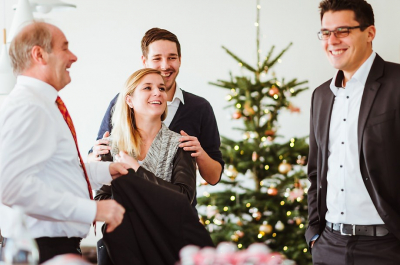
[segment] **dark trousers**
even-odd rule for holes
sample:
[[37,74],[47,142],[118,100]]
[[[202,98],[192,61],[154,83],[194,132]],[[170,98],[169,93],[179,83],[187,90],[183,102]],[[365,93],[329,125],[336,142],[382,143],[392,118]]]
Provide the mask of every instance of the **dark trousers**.
[[80,246],[81,238],[77,238],[57,237],[53,238],[47,237],[43,237],[41,238],[37,238],[36,241],[38,245],[39,251],[39,263],[42,263],[58,255],[65,254],[76,254],[82,256]]
[[[35,239],[37,243],[39,252],[39,262],[40,264],[58,255],[67,254],[77,254],[81,256],[81,252],[80,245],[81,238],[53,237],[55,238],[45,237]],[[7,243],[7,239],[4,237],[4,241],[1,247],[5,247]]]
[[326,227],[324,231],[320,236],[315,243],[312,249],[312,257],[314,265],[396,265],[400,264],[400,241],[393,234],[389,233],[388,235],[379,237],[375,236],[345,236],[336,231],[331,231]]

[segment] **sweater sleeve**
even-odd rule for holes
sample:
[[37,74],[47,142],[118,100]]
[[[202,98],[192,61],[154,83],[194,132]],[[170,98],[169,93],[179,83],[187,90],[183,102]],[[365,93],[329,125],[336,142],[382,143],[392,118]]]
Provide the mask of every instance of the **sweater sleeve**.
[[139,167],[136,173],[137,176],[152,182],[158,185],[163,186],[170,189],[186,195],[190,203],[192,203],[195,197],[196,185],[196,164],[195,159],[191,156],[190,152],[186,152],[181,148],[179,148],[174,158],[173,163],[171,182],[168,182],[156,176],[151,172],[142,167]]

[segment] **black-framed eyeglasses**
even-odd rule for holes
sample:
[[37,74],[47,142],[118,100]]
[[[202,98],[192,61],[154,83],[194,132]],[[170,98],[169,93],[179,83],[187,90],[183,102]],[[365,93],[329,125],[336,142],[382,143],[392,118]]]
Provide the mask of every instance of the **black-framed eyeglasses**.
[[363,28],[367,28],[369,26],[363,25],[358,25],[360,26],[348,27],[341,27],[337,28],[334,30],[322,30],[317,33],[318,35],[319,40],[328,40],[332,32],[334,34],[336,38],[343,38],[348,36],[350,32],[350,30],[359,28],[362,30]]

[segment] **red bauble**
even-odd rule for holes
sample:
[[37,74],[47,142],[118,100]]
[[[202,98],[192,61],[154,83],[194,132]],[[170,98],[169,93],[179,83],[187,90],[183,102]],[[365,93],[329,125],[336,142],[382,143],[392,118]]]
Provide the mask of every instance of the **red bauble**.
[[237,119],[241,118],[242,114],[241,116],[241,112],[237,111],[234,113],[233,113],[232,117],[233,119]]
[[269,95],[272,96],[273,96],[279,93],[279,89],[277,87],[273,86],[272,86],[268,92]]

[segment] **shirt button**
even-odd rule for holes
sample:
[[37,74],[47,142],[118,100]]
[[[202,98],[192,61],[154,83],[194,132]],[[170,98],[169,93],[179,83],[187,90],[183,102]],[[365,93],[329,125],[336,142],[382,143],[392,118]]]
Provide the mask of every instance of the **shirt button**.
[[322,185],[318,188],[322,189]]
[[370,178],[365,178],[365,180],[368,180]]
[[341,212],[341,215],[345,214],[343,213],[345,212]]
[[340,168],[344,167],[342,166],[344,165],[340,165]]
[[344,190],[345,189],[341,189],[342,193]]
[[344,144],[344,142],[341,142],[341,144]]
[[345,97],[348,99],[349,99],[349,96]]
[[343,121],[346,121],[346,119],[343,119]]

